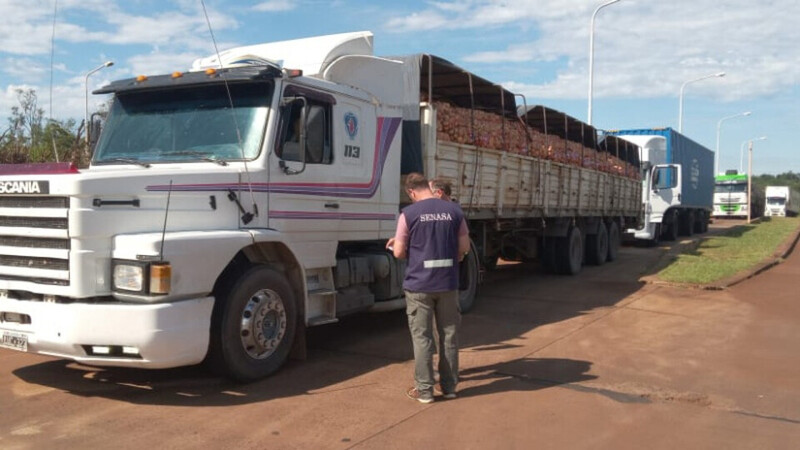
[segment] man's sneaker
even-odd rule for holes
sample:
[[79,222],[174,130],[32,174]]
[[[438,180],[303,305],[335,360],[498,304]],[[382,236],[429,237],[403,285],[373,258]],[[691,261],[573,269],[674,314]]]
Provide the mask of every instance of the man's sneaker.
[[450,392],[446,392],[442,389],[440,385],[436,385],[434,388],[435,393],[443,396],[443,398],[448,399],[455,399],[458,395],[454,392],[456,391]]
[[426,404],[432,403],[435,400],[431,394],[424,394],[418,391],[416,387],[412,387],[405,393],[408,397],[421,403]]

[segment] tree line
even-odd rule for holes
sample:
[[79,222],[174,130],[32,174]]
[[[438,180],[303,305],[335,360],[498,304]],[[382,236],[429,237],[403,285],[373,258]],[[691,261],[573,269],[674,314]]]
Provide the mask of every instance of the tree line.
[[752,184],[758,189],[765,190],[766,186],[788,186],[800,193],[800,173],[794,173],[792,170],[778,175],[767,175],[769,174],[753,176]]
[[44,111],[39,105],[36,91],[32,89],[16,89],[18,105],[12,107],[6,129],[0,133],[0,164],[38,163],[43,162],[73,162],[79,167],[88,167],[91,152],[85,138],[85,125],[82,120],[79,124],[74,119],[58,120],[45,118]]

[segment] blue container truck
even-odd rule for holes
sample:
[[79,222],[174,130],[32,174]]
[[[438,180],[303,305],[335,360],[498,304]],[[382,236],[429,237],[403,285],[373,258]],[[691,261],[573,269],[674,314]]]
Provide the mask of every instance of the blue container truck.
[[647,240],[654,243],[661,239],[674,240],[680,235],[689,235],[707,231],[710,215],[713,209],[714,175],[713,171],[714,161],[713,151],[701,145],[671,128],[616,130],[609,133],[638,145],[641,149],[641,165],[643,204],[644,216],[639,228],[626,230],[637,239]]

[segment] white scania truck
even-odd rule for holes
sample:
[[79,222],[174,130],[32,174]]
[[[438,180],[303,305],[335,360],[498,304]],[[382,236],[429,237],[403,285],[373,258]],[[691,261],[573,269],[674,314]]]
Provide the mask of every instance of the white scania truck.
[[80,170],[64,165],[3,167],[0,182],[0,346],[104,366],[163,368],[207,362],[210,367],[237,380],[254,380],[276,371],[292,351],[302,354],[305,328],[337,321],[343,315],[359,311],[402,309],[404,265],[383,248],[393,234],[403,201],[401,174],[417,171],[450,179],[468,218],[474,245],[465,267],[467,281],[461,293],[462,308],[468,309],[475,299],[480,261],[498,257],[502,246],[528,258],[545,255],[568,274],[580,269],[585,249],[592,251],[596,265],[614,257],[620,229],[633,225],[639,214],[640,184],[634,179],[475,146],[436,141],[436,110],[426,99],[444,98],[460,104],[517,117],[513,94],[428,54],[394,60],[372,56],[372,34],[361,32],[244,47],[196,62],[192,71],[116,81],[96,92],[115,96],[89,168]]

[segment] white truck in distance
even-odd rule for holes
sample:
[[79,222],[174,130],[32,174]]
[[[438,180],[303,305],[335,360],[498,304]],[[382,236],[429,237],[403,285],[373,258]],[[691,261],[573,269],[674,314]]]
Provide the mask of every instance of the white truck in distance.
[[[505,251],[521,259],[542,256],[559,272],[576,274],[584,260],[598,265],[615,258],[621,229],[634,225],[640,211],[640,184],[635,179],[517,154],[437,140],[436,108],[426,100],[440,98],[518,119],[513,94],[429,54],[393,60],[372,56],[372,34],[360,32],[245,47],[197,62],[191,72],[116,81],[96,92],[115,95],[89,169],[79,171],[63,165],[5,167],[0,182],[0,300],[0,346],[104,366],[163,368],[207,362],[209,367],[240,381],[257,379],[278,370],[291,352],[303,356],[305,328],[337,321],[343,315],[359,311],[403,309],[402,282],[405,266],[383,248],[393,234],[403,201],[401,174],[417,171],[451,180],[469,221],[474,247],[465,262],[461,304],[466,311],[475,301],[480,262],[489,264]],[[586,137],[595,130],[578,126],[577,132]],[[559,123],[575,125],[552,111]]]
[[784,217],[792,217],[797,216],[800,209],[800,193],[792,189],[788,186],[767,186],[765,190],[765,195],[766,199],[764,213],[765,217],[777,216]]

